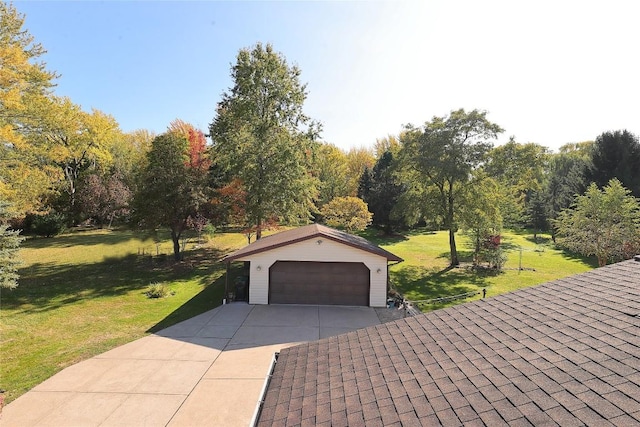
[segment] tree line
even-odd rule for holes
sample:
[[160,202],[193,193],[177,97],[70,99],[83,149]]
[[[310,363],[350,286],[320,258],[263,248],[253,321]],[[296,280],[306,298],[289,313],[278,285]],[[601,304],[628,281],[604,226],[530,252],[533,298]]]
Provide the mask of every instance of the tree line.
[[[473,243],[474,259],[500,265],[499,239],[501,227],[527,227],[539,232],[551,231],[553,238],[568,248],[607,261],[624,257],[640,248],[637,199],[640,195],[640,147],[638,137],[626,131],[605,132],[592,141],[565,145],[556,153],[536,143],[521,143],[512,138],[505,145],[493,146],[503,128],[487,119],[487,111],[459,109],[417,125],[406,125],[399,134],[381,138],[371,147],[351,148],[348,152],[321,140],[322,125],[303,113],[308,88],[301,81],[301,71],[270,45],[259,44],[240,50],[231,69],[233,84],[220,98],[206,133],[176,118],[160,136],[145,130],[123,133],[114,117],[95,109],[89,112],[53,91],[58,74],[47,69],[40,57],[46,52],[23,27],[25,18],[10,4],[0,3],[1,106],[0,119],[0,196],[5,224],[51,236],[65,226],[90,222],[100,225],[123,224],[142,229],[170,228],[176,259],[180,258],[180,239],[186,229],[202,230],[206,225],[239,227],[249,236],[259,239],[266,228],[276,224],[295,224],[320,221],[354,231],[372,224],[388,234],[416,226],[449,230],[451,265],[459,264],[456,233],[463,230]],[[622,204],[614,226],[625,230],[608,234],[619,236],[617,243],[588,248],[589,237],[580,239],[576,230],[595,232],[579,221],[578,214],[594,219],[586,210],[589,203],[608,213]],[[6,239],[20,237],[6,227]]]

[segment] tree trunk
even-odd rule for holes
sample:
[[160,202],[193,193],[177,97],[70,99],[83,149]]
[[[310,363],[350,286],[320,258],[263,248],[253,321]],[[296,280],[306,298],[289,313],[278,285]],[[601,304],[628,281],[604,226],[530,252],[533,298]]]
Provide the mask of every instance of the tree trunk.
[[449,231],[449,239],[451,259],[451,266],[458,266],[459,262],[456,245],[455,238],[455,234],[454,209],[453,184],[452,182],[449,182],[448,206],[447,219]]
[[174,258],[177,262],[181,260],[180,247],[180,241],[179,243],[181,233],[177,233],[176,231],[172,229],[171,232],[171,237],[173,242]]
[[457,251],[455,239],[455,232],[452,225],[450,225],[449,230],[449,242],[450,246],[451,262],[451,266],[458,266],[459,264],[458,256]]
[[256,240],[260,240],[262,236],[262,219],[260,218],[258,218],[256,224]]

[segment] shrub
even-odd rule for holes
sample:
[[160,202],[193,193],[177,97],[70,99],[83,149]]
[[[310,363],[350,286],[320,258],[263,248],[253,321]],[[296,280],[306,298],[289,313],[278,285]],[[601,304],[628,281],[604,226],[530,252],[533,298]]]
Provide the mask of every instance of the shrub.
[[500,271],[503,267],[507,260],[507,255],[501,247],[498,247],[494,249],[487,250],[486,257],[491,267],[495,269]]
[[164,298],[170,295],[174,295],[176,292],[170,291],[167,286],[161,283],[152,283],[148,288],[145,294],[148,298]]
[[212,224],[210,222],[206,224],[203,229],[203,234],[208,237],[210,238],[213,237],[216,231],[216,227]]
[[32,230],[37,235],[47,237],[52,237],[63,232],[66,227],[66,219],[64,215],[54,212],[53,212],[40,216],[34,217],[32,223]]

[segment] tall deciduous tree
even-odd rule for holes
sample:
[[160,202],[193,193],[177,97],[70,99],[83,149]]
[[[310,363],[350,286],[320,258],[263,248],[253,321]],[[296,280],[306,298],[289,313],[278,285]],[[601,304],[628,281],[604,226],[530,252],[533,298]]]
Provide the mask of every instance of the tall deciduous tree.
[[601,191],[594,182],[589,187],[584,195],[577,195],[572,209],[564,209],[555,223],[558,233],[559,243],[568,249],[586,256],[595,255],[600,266],[604,266],[610,261],[618,260],[633,254],[626,249],[631,245],[635,250],[640,250],[637,246],[640,239],[640,204],[620,182],[614,178]]
[[447,116],[434,118],[418,130],[416,137],[406,138],[401,151],[401,160],[406,168],[412,170],[425,185],[433,189],[428,193],[437,195],[432,201],[437,207],[449,232],[450,258],[451,265],[459,265],[455,236],[458,226],[458,214],[463,195],[470,185],[473,172],[481,165],[492,146],[489,141],[503,131],[499,126],[487,120],[485,111],[473,110],[469,112],[461,109],[452,112]]
[[527,214],[529,208],[528,203],[532,194],[541,190],[543,185],[549,157],[549,150],[541,145],[533,143],[517,143],[512,136],[507,143],[492,149],[488,156],[488,160],[484,168],[487,174],[496,180],[501,186],[501,191],[506,195],[502,199],[502,213],[508,225],[526,225],[528,221]]
[[587,178],[601,187],[615,177],[636,197],[640,197],[640,142],[637,136],[625,130],[613,132],[605,132],[597,137],[593,146],[592,161],[591,167],[587,171]]
[[182,133],[170,131],[155,138],[147,157],[147,165],[141,174],[138,191],[134,199],[134,215],[140,225],[148,229],[154,229],[161,226],[170,228],[175,260],[180,260],[180,239],[183,233],[188,227],[188,218],[197,216],[207,201],[207,171],[199,167],[192,167],[190,142]]
[[314,175],[318,180],[318,194],[316,204],[319,209],[333,199],[337,197],[343,197],[349,195],[347,179],[347,158],[345,153],[340,149],[334,145],[323,143],[319,143],[315,148],[313,152],[313,161],[312,170]]
[[110,148],[115,141],[123,137],[116,121],[113,117],[95,109],[90,113],[85,112],[68,98],[51,97],[41,103],[38,107],[43,113],[39,126],[30,132],[29,139],[47,158],[50,163],[58,167],[62,176],[60,182],[55,183],[64,196],[66,213],[72,218],[74,222],[78,220],[78,213],[81,207],[76,206],[76,194],[81,173],[91,169],[106,171],[110,169],[113,161]]
[[44,98],[50,96],[54,81],[57,77],[56,73],[48,70],[41,58],[45,51],[41,44],[35,42],[34,38],[24,27],[25,17],[10,3],[0,2],[0,142],[0,197],[12,203],[12,209],[21,212],[37,210],[40,206],[42,196],[48,189],[50,180],[48,174],[51,170],[45,167],[28,143],[25,134],[31,127],[38,124],[41,112],[34,108]]
[[263,224],[268,218],[277,217],[287,220],[309,217],[316,191],[315,182],[308,172],[308,166],[312,140],[320,128],[304,114],[302,107],[307,95],[306,86],[300,82],[300,71],[297,66],[290,66],[282,55],[274,51],[272,46],[259,43],[250,49],[241,49],[237,56],[237,60],[231,71],[234,85],[223,97],[217,108],[217,113],[210,127],[210,134],[213,142],[212,151],[215,162],[226,167],[242,184],[246,193],[246,210],[249,220],[256,228],[256,238],[260,238]]
[[[547,216],[550,221],[555,220],[563,209],[570,207],[573,202],[576,195],[583,194],[589,184],[586,180],[585,174],[589,164],[592,142],[584,142],[577,144],[568,144],[563,146],[558,153],[554,153],[550,158],[548,169],[547,179],[543,190]],[[554,242],[556,236],[555,231],[555,227],[551,227]]]
[[356,196],[358,193],[358,189],[361,177],[366,168],[372,169],[376,160],[372,149],[365,147],[353,147],[346,153],[347,159],[346,167],[347,171],[346,181],[347,189],[347,194],[351,196]]

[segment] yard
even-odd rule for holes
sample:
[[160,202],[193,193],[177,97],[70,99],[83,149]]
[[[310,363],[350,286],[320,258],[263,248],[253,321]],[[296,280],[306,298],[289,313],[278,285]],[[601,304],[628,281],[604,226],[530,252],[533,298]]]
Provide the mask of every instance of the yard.
[[[392,267],[390,275],[392,284],[409,300],[425,300],[480,291],[486,288],[488,297],[575,274],[584,272],[597,266],[595,259],[587,259],[571,255],[555,248],[548,235],[538,235],[538,244],[533,239],[533,235],[526,232],[504,232],[502,236],[502,245],[506,249],[508,258],[502,272],[470,270],[472,255],[464,236],[457,236],[457,245],[462,266],[448,269],[449,257],[448,231],[438,232],[415,232],[405,236],[389,237],[366,237],[403,258],[404,262]],[[440,308],[461,302],[460,300],[448,303],[419,305],[422,311]]]
[[[24,262],[19,287],[12,291],[2,290],[0,317],[0,389],[6,390],[6,400],[11,401],[58,371],[72,364],[190,317],[220,304],[224,288],[224,266],[216,261],[227,253],[246,244],[246,238],[240,233],[218,233],[209,244],[197,245],[193,237],[188,244],[185,261],[177,264],[171,260],[171,242],[164,236],[154,239],[126,231],[86,230],[77,231],[50,239],[31,239],[25,242],[20,254]],[[433,298],[486,288],[489,296],[585,271],[593,267],[593,262],[569,256],[547,244],[535,244],[526,233],[506,233],[505,240],[511,249],[505,272],[498,274],[481,274],[465,268],[447,269],[448,240],[446,232],[413,232],[405,236],[380,237],[373,231],[368,231],[365,236],[406,260],[391,268],[391,279],[397,288],[412,300]],[[165,283],[175,294],[163,299],[149,299],[143,294],[151,283]],[[461,237],[459,243],[463,262],[468,257]],[[522,246],[522,271],[518,270],[520,252]],[[423,309],[438,308],[445,305],[427,305]]]

